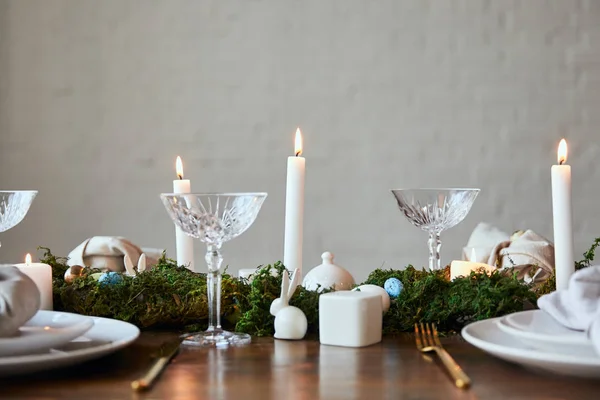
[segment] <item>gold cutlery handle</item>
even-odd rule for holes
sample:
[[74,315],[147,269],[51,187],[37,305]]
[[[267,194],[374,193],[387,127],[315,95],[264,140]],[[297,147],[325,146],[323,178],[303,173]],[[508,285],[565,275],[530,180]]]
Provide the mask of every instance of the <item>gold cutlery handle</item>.
[[150,389],[156,379],[167,366],[179,351],[179,347],[183,339],[181,336],[179,339],[171,343],[165,347],[164,356],[160,357],[154,362],[146,373],[140,379],[131,382],[132,389],[139,391]]
[[131,385],[134,390],[146,390],[150,388],[155,380],[158,376],[163,370],[170,361],[170,357],[161,357],[155,361],[155,362],[145,375],[139,379],[132,382]]
[[468,388],[471,384],[471,380],[445,349],[440,347],[435,347],[435,350],[444,365],[453,379],[457,387],[463,389]]

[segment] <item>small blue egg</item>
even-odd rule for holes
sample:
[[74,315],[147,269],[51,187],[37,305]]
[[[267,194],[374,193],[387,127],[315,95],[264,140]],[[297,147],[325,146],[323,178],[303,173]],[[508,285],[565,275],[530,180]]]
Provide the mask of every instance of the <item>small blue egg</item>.
[[403,289],[403,285],[401,281],[398,279],[393,277],[388,279],[387,279],[384,284],[384,288],[385,290],[391,298],[395,298],[399,296]]
[[115,272],[105,272],[99,277],[98,282],[102,285],[114,285],[122,282],[123,280],[122,276],[119,274]]

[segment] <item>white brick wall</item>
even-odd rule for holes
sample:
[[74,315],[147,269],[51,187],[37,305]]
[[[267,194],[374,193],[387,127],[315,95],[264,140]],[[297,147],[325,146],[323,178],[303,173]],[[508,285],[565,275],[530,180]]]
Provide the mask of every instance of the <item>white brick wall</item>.
[[285,166],[296,125],[303,127],[307,162],[305,269],[319,262],[321,251],[329,250],[360,279],[384,262],[390,267],[426,263],[426,235],[407,223],[396,209],[388,188],[416,186],[478,186],[483,191],[466,221],[444,234],[443,262],[458,256],[476,222],[488,220],[507,230],[530,227],[551,238],[550,170],[560,136],[568,137],[573,177],[576,252],[580,254],[600,231],[599,195],[600,51],[600,1],[409,0],[363,1],[359,0],[185,1],[0,0],[0,188],[36,188],[41,192],[25,222],[1,236],[0,261],[15,261],[42,244],[63,255],[89,235],[121,234],[147,246],[165,246],[173,254],[174,230],[158,198],[158,193],[170,190],[175,156],[180,154],[196,191],[266,190],[270,195],[254,228],[224,248],[225,260],[234,269],[275,261],[282,257]]

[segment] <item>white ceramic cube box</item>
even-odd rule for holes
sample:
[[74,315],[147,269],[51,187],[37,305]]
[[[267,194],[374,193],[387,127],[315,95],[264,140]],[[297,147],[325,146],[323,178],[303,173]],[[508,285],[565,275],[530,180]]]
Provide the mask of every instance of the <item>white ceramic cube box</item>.
[[321,295],[319,299],[319,328],[320,342],[323,344],[350,347],[363,347],[380,342],[382,338],[382,303],[380,294],[354,291],[340,291]]

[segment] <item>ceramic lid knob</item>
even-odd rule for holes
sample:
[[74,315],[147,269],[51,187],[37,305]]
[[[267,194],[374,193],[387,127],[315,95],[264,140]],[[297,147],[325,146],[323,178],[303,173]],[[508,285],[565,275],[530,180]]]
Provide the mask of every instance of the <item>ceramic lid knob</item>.
[[331,252],[324,252],[321,257],[322,257],[323,264],[333,264],[333,260],[334,256]]
[[312,269],[305,277],[303,281],[303,286],[309,290],[316,290],[321,291],[325,289],[333,288],[337,291],[342,290],[350,290],[355,283],[354,279],[348,271],[341,267],[333,263],[334,255],[330,252],[324,252],[322,255],[322,264]]

